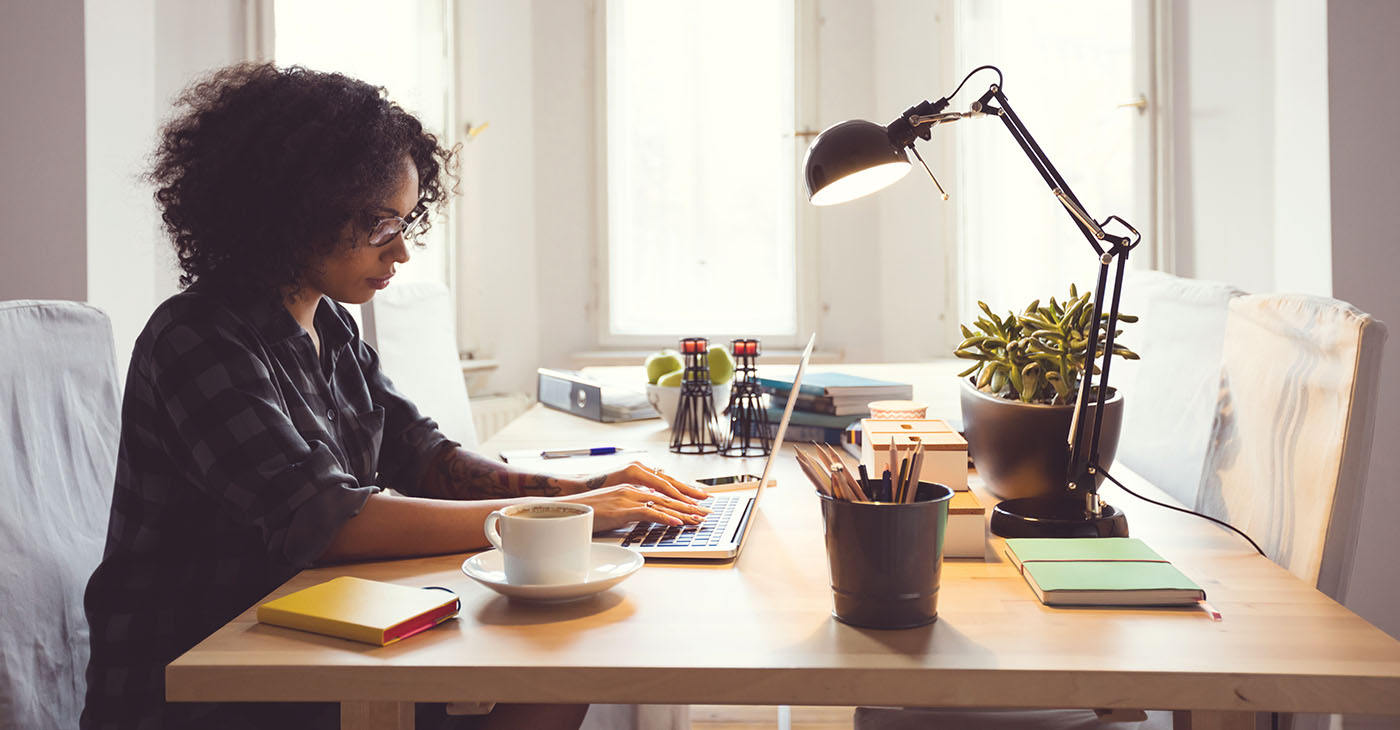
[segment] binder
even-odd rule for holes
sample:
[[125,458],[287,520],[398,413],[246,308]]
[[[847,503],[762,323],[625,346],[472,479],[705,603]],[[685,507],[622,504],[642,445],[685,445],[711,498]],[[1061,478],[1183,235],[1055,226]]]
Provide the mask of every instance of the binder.
[[258,622],[333,636],[383,646],[421,632],[457,615],[461,601],[451,591],[418,588],[346,576],[342,576],[265,603],[257,607]]
[[600,422],[617,422],[659,417],[658,413],[647,400],[645,394],[620,388],[606,387],[578,371],[546,368],[539,368],[537,372],[537,396],[540,403],[551,408]]

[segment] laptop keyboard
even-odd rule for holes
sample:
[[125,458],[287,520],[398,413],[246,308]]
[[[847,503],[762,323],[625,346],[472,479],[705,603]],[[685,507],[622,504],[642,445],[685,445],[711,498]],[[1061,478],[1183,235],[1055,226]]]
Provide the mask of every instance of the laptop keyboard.
[[657,547],[682,546],[689,547],[716,547],[723,539],[734,511],[742,503],[739,495],[710,496],[698,504],[713,510],[699,525],[670,526],[653,523],[638,523],[622,542],[622,546]]

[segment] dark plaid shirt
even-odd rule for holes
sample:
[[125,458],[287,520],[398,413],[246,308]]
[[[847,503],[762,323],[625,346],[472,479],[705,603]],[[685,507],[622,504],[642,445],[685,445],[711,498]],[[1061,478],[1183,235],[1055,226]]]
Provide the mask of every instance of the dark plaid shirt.
[[83,729],[214,727],[250,708],[164,702],[164,666],[313,562],[328,548],[341,526],[382,486],[415,495],[419,466],[446,441],[432,420],[422,416],[379,371],[377,354],[360,339],[355,323],[343,307],[322,298],[314,318],[322,353],[285,308],[275,303],[237,304],[196,288],[170,298],[156,310],[135,345],[125,389],[118,465],[104,559],[89,581],[85,600],[92,646]]

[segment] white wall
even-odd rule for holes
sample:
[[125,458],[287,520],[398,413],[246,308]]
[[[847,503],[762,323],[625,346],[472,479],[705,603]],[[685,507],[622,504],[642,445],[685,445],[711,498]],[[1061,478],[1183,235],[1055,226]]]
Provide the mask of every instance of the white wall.
[[157,305],[178,290],[178,273],[170,243],[161,230],[152,187],[142,179],[155,148],[159,125],[170,116],[172,99],[195,78],[209,70],[243,60],[243,3],[238,0],[209,0],[196,4],[170,0],[132,0],[118,4],[101,0],[85,0],[81,22],[85,30],[86,114],[78,121],[84,125],[88,152],[86,168],[86,291],[71,298],[84,299],[106,311],[112,320],[119,368],[124,374],[134,340]]
[[1228,281],[1249,291],[1271,291],[1274,283],[1274,132],[1271,112],[1274,107],[1273,3],[1268,0],[1241,0],[1224,4],[1210,0],[1188,0],[1173,3],[1173,87],[1175,195],[1176,273],[1188,277]]
[[85,84],[83,4],[82,0],[53,0],[46,2],[7,3],[0,27],[0,99],[4,99],[3,132],[0,136],[0,220],[5,221],[3,239],[4,265],[0,267],[0,299],[29,298],[83,300],[87,295],[86,209]]
[[[535,187],[537,158],[547,158],[561,146],[553,143],[551,130],[560,122],[536,119],[536,22],[548,24],[554,19],[549,12],[535,12],[535,2],[499,3],[488,0],[465,0],[459,4],[459,65],[465,74],[459,92],[459,121],[488,127],[464,147],[462,161],[463,204],[460,209],[459,286],[469,301],[465,316],[482,355],[500,360],[501,368],[480,381],[476,393],[502,390],[534,393],[534,372],[541,362],[539,344],[541,313],[580,322],[578,302],[568,295],[542,300],[538,293],[537,221],[549,217],[552,201],[538,201]],[[587,111],[564,108],[539,110],[562,117],[566,126],[574,114],[587,115]],[[591,238],[582,232],[568,239],[575,246],[585,246]],[[547,64],[538,73],[548,75],[554,70]],[[586,35],[587,26],[576,30]]]
[[1330,190],[1328,186],[1327,41],[1326,20],[1327,0],[1241,0],[1229,3],[1188,0],[1173,4],[1173,95],[1176,257],[1174,271],[1183,276],[1227,281],[1251,292],[1290,291],[1326,296],[1331,294]]
[[1327,16],[1328,0],[1291,0],[1274,5],[1273,92],[1274,161],[1274,237],[1279,255],[1274,258],[1274,289],[1330,296],[1332,291],[1332,259],[1331,202],[1335,189],[1327,184],[1330,175],[1329,148],[1329,119],[1321,100],[1329,99]]
[[1395,637],[1400,635],[1400,583],[1394,557],[1400,554],[1400,533],[1394,529],[1395,516],[1400,514],[1400,449],[1400,368],[1400,288],[1396,284],[1396,269],[1400,262],[1400,235],[1393,224],[1395,203],[1400,199],[1400,144],[1396,144],[1394,119],[1400,118],[1400,98],[1391,92],[1400,69],[1400,48],[1395,35],[1400,26],[1400,4],[1368,2],[1364,0],[1328,0],[1326,23],[1328,50],[1332,259],[1331,266],[1333,294],[1388,323],[1390,332],[1381,366],[1381,391],[1358,549],[1347,605]]
[[89,151],[87,170],[87,300],[107,312],[112,320],[119,366],[123,376],[134,340],[162,296],[157,282],[160,269],[158,219],[148,186],[140,178],[156,136],[157,105],[155,87],[156,49],[154,0],[135,0],[119,5],[101,0],[85,1],[86,51],[86,138]]

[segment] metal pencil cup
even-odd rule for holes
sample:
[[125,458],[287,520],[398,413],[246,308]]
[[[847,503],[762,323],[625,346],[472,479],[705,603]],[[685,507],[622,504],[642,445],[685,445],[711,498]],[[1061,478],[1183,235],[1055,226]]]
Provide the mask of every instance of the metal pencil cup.
[[877,629],[898,629],[915,627],[935,622],[949,504],[954,491],[941,484],[920,481],[914,502],[904,504],[851,502],[820,495],[834,604],[833,616],[849,625]]

